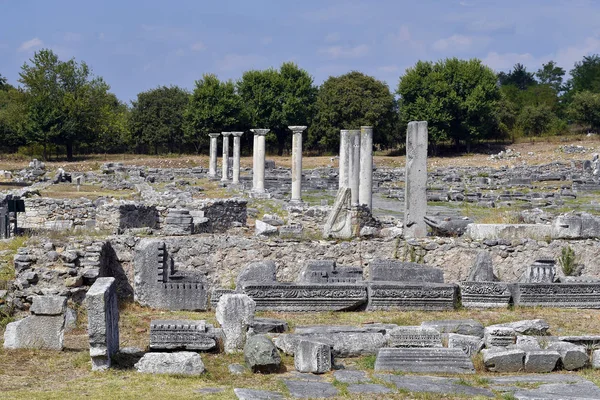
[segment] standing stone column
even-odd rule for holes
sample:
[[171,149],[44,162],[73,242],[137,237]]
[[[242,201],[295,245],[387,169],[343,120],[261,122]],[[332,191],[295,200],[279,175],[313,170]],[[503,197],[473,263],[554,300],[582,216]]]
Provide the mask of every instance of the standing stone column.
[[427,233],[427,228],[424,218],[426,214],[427,200],[426,194],[427,172],[427,155],[428,133],[427,121],[413,121],[408,124],[406,140],[406,161],[405,186],[404,238],[412,238],[425,237]]
[[229,167],[229,137],[231,133],[232,132],[222,132],[223,139],[222,172],[222,176],[221,181],[228,181]]
[[264,183],[265,177],[265,160],[266,148],[265,137],[269,130],[270,129],[254,129],[253,131],[255,135],[255,148],[254,150],[255,154],[254,163],[253,174],[256,180],[255,186],[253,191],[256,193],[265,193],[265,187]]
[[302,170],[302,133],[308,127],[304,126],[287,126],[293,132],[292,149],[292,183],[291,202],[301,203],[301,192]]
[[233,177],[232,184],[239,184],[240,166],[240,143],[241,139],[240,139],[244,132],[231,132],[233,139]]
[[359,195],[360,173],[360,130],[349,130],[350,147],[349,176],[348,178],[351,190],[351,205],[356,207],[359,203]]
[[212,178],[216,178],[217,174],[217,145],[218,147],[217,138],[221,135],[218,133],[209,133],[210,139],[210,155],[209,168],[209,172],[208,176]]
[[372,207],[372,184],[373,162],[373,126],[361,126],[360,151],[360,173],[359,196],[359,203],[368,206],[370,211]]
[[349,188],[349,169],[350,153],[350,149],[349,130],[340,130],[340,140],[339,163],[339,188]]
[[257,130],[253,129],[250,129],[250,130],[253,134],[253,143],[252,152],[253,156],[252,171],[253,171],[252,176],[252,191],[256,191],[256,176],[257,155],[257,142],[258,136],[255,131]]

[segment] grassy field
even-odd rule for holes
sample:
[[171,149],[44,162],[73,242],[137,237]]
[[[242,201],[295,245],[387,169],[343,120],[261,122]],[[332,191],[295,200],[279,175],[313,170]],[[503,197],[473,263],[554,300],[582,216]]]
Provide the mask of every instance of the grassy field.
[[[202,358],[207,370],[202,377],[144,375],[131,370],[111,370],[107,372],[92,372],[90,366],[85,313],[80,313],[77,328],[65,335],[65,351],[55,352],[34,350],[0,351],[0,399],[62,399],[69,398],[112,399],[181,399],[185,398],[234,399],[233,388],[240,387],[288,392],[281,380],[289,376],[289,372],[294,370],[292,357],[283,356],[283,372],[269,375],[246,373],[239,375],[229,375],[228,365],[232,363],[244,364],[243,354],[229,355],[225,354],[203,353]],[[524,319],[543,318],[549,322],[552,334],[559,335],[591,333],[597,333],[594,329],[600,321],[600,310],[578,310],[527,308],[517,308],[513,310],[500,309],[490,310],[460,310],[449,312],[385,312],[307,313],[258,313],[262,316],[287,319],[291,327],[309,324],[357,325],[378,322],[417,325],[426,320],[442,319],[473,318],[487,325]],[[174,312],[158,311],[129,304],[122,307],[120,323],[121,347],[135,346],[144,348],[148,346],[149,324],[152,319],[187,318],[192,319],[205,319],[212,324],[216,323],[214,313]],[[331,372],[324,375],[324,380],[331,382],[341,391],[338,398],[399,399],[436,399],[440,397],[427,394],[400,393],[378,397],[374,395],[359,397],[346,391],[344,384],[335,381]],[[489,387],[488,378],[500,375],[483,371],[481,359],[477,358],[475,362],[478,375],[463,377],[463,384],[481,387]],[[369,375],[373,374],[374,356],[338,360],[346,369],[365,369]],[[600,384],[600,371],[586,369],[575,373]],[[196,391],[203,388],[224,388],[223,392],[215,394],[201,394]]]

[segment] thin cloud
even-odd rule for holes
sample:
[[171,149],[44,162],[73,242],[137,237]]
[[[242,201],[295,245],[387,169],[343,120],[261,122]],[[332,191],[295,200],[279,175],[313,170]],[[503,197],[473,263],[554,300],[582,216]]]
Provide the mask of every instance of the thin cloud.
[[349,58],[359,58],[364,56],[369,53],[369,48],[366,44],[362,44],[352,47],[336,46],[332,46],[320,49],[318,53],[327,55],[330,59]]
[[330,34],[326,35],[325,40],[326,43],[333,43],[337,42],[341,39],[341,35],[337,32],[333,32],[335,33],[328,33]]
[[536,59],[531,53],[503,53],[491,52],[481,61],[486,65],[490,67],[495,70],[506,70],[512,68],[515,64],[519,63],[523,64],[527,66],[536,66],[538,61]]
[[68,42],[72,42],[79,43],[83,41],[84,37],[82,34],[73,32],[66,32],[63,36],[64,41]]
[[206,47],[202,41],[198,41],[194,43],[190,46],[191,51],[197,51],[195,52],[201,51],[206,49]]
[[41,47],[44,44],[42,40],[36,37],[32,39],[24,42],[23,42],[18,49],[19,52],[23,52],[31,50],[37,48]]

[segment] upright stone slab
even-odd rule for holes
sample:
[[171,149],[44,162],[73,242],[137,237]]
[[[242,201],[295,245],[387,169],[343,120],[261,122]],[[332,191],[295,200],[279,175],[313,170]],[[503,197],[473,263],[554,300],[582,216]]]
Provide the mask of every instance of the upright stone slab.
[[445,373],[468,374],[474,374],[475,370],[472,362],[469,356],[460,349],[452,348],[383,348],[379,350],[376,360],[374,369],[377,371],[395,371],[415,373]]
[[429,267],[425,265],[411,262],[406,262],[395,260],[385,260],[377,259],[369,262],[369,276],[371,281],[386,281],[407,282],[440,283],[444,283],[443,272],[440,268]]
[[294,363],[296,370],[300,372],[320,374],[330,371],[332,366],[332,360],[331,347],[330,345],[308,340],[301,340],[298,344],[294,356]]
[[417,348],[431,348],[442,347],[441,336],[437,329],[417,326],[399,326],[388,331],[385,335],[388,347]]
[[276,265],[274,261],[270,260],[265,260],[261,261],[253,262],[245,266],[236,278],[236,289],[241,290],[242,283],[247,282],[270,282],[268,283],[276,282]]
[[472,267],[471,268],[467,281],[472,282],[494,282],[499,280],[494,274],[493,269],[493,265],[491,255],[488,251],[483,250],[478,252],[476,258]]
[[86,301],[88,317],[88,332],[90,348],[90,354],[92,362],[92,370],[105,370],[111,366],[111,359],[119,350],[119,314],[117,298],[115,278],[109,277],[97,278],[95,282],[86,294]]
[[302,201],[301,198],[302,169],[302,136],[303,132],[308,127],[304,126],[289,126],[288,128],[292,131],[293,135],[292,136],[292,184],[291,201],[298,203]]
[[351,210],[351,189],[347,187],[342,187],[338,190],[332,210],[329,215],[325,224],[323,232],[323,236],[327,238],[334,237],[332,238],[348,239],[353,236],[353,229],[352,224],[353,220]]
[[359,203],[368,207],[370,211],[372,208],[372,190],[373,182],[372,184],[373,166],[373,126],[361,126],[361,138],[360,143],[361,147],[360,152],[360,173],[359,196]]
[[222,328],[225,337],[224,346],[226,352],[232,353],[243,350],[245,344],[247,331],[249,327],[253,325],[254,314],[256,308],[256,304],[251,298],[244,294],[224,294],[219,300],[216,310],[216,318]]
[[4,348],[9,349],[25,348],[30,349],[63,350],[63,345],[65,324],[66,308],[66,297],[60,296],[34,296],[32,308],[36,313],[21,320],[9,323],[6,327],[4,334]]
[[220,133],[209,133],[210,141],[210,152],[209,171],[208,176],[211,178],[217,178],[217,139],[221,136]]
[[231,132],[222,132],[223,139],[222,154],[222,176],[221,181],[225,182],[229,180],[229,137],[231,134]]
[[205,320],[152,320],[150,324],[150,350],[184,350],[209,351],[215,349],[221,336],[221,331],[216,329],[211,324],[207,324]]
[[231,132],[233,139],[233,165],[232,184],[239,184],[240,168],[240,143],[241,139],[240,139],[244,132]]
[[349,177],[350,147],[349,130],[340,130],[340,140],[339,163],[339,180],[338,189],[350,187],[349,181]]
[[427,121],[422,121],[418,122],[414,121],[408,124],[406,140],[406,158],[405,191],[404,232],[405,238],[414,238],[425,237],[427,234],[427,226],[425,222],[425,218],[427,206],[426,188],[427,182],[427,152],[428,134]]

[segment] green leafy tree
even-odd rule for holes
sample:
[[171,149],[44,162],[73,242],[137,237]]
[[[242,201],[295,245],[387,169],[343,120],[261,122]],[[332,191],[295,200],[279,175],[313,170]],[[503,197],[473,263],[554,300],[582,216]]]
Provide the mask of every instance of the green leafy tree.
[[588,91],[596,93],[600,93],[600,55],[597,54],[589,56],[584,56],[582,61],[575,63],[574,69],[570,71],[572,77],[570,81],[570,85],[571,89],[574,93],[587,90]]
[[202,79],[196,81],[194,90],[184,114],[185,141],[195,146],[196,151],[200,152],[201,146],[208,144],[208,133],[215,132],[238,130],[246,128],[247,120],[241,98],[236,91],[235,84],[231,81],[221,82],[214,74],[205,74]]
[[574,94],[568,111],[571,118],[576,122],[590,126],[591,129],[595,131],[600,131],[600,93],[593,93],[589,91],[583,91]]
[[519,63],[517,63],[508,73],[500,72],[498,75],[498,81],[501,86],[512,85],[516,86],[519,90],[525,90],[529,87],[534,85],[537,83],[534,77],[534,73],[528,72],[525,66]]
[[133,101],[129,122],[132,138],[139,149],[146,147],[152,148],[157,155],[161,148],[167,148],[170,153],[174,152],[176,148],[181,149],[184,137],[183,123],[185,110],[189,102],[189,95],[185,90],[175,86],[168,87],[164,86],[151,90],[139,93],[136,101]]
[[374,143],[387,147],[392,144],[397,144],[396,130],[397,124],[397,104],[387,84],[360,72],[354,71],[338,77],[329,77],[319,89],[316,102],[317,111],[314,122],[309,129],[309,144],[322,151],[337,151],[339,147],[339,129],[358,129],[361,125],[374,126]]
[[287,127],[291,125],[311,125],[317,89],[313,84],[313,79],[305,70],[301,69],[294,63],[283,63],[279,70],[269,69],[260,71],[254,70],[245,72],[237,85],[238,91],[246,108],[246,113],[253,127],[259,127],[269,128],[274,135],[270,137],[276,141],[278,154],[282,155],[284,151],[291,143],[291,132]]
[[12,151],[16,150],[18,146],[26,144],[27,120],[27,105],[26,96],[24,92],[15,88],[11,88],[7,90],[0,90],[0,146]]
[[557,66],[554,61],[550,61],[547,63],[543,64],[541,68],[536,72],[536,76],[540,84],[549,86],[557,93],[562,92],[564,88],[563,85],[563,78],[565,74],[565,70],[562,68]]
[[434,146],[442,141],[451,140],[458,146],[462,140],[469,146],[473,141],[494,137],[500,132],[496,105],[502,97],[497,85],[497,75],[488,67],[483,65],[479,59],[463,60],[452,58],[433,63],[420,61],[400,78],[397,93],[400,97],[400,114],[403,124],[416,120],[427,120],[429,128],[429,141]]
[[7,78],[3,76],[0,73],[0,91],[7,91],[13,87],[9,84],[8,83]]
[[97,151],[105,152],[123,152],[129,150],[129,146],[132,142],[129,127],[129,119],[130,111],[126,104],[122,102],[112,93],[108,93],[103,102],[99,105],[103,123],[101,124],[99,134],[95,143]]
[[550,131],[556,118],[555,114],[549,106],[544,104],[538,105],[528,105],[523,108],[518,118],[518,123],[522,128],[527,136],[539,136]]

